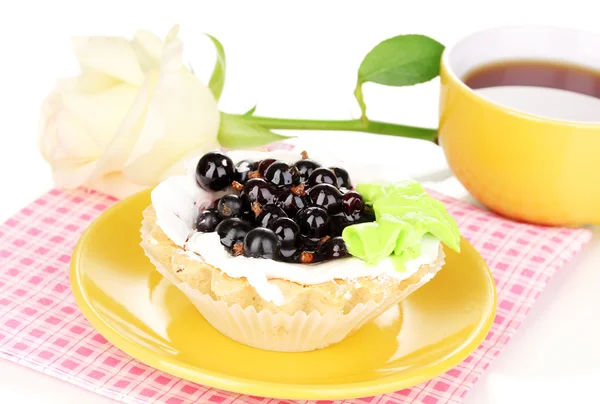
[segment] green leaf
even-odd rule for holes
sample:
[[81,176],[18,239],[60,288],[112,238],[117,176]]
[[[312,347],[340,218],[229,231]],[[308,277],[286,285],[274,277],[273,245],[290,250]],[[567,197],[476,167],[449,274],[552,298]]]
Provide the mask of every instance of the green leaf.
[[409,86],[429,81],[438,76],[440,71],[441,56],[444,49],[443,45],[433,39],[423,35],[410,35],[397,36],[383,41],[373,48],[364,58],[359,68],[356,88],[354,93],[362,112],[364,118],[366,109],[362,93],[362,85],[367,82],[371,82],[391,86]]
[[248,117],[253,115],[256,110],[257,106],[258,105],[254,105],[251,109],[244,113],[243,116]]
[[215,47],[217,52],[217,56],[215,66],[211,75],[209,82],[209,87],[215,98],[218,101],[222,92],[225,83],[226,61],[224,49],[221,43],[214,37],[208,34],[206,34],[213,43]]
[[392,86],[408,86],[428,81],[439,75],[441,56],[444,49],[443,45],[431,38],[421,35],[401,35],[386,40],[380,43],[367,54],[359,67],[358,76],[358,83],[371,82]]
[[222,112],[218,138],[219,143],[223,146],[230,149],[241,149],[257,147],[273,143],[288,138],[288,137],[277,134],[259,125],[252,123],[249,119],[245,119],[244,116],[227,114]]

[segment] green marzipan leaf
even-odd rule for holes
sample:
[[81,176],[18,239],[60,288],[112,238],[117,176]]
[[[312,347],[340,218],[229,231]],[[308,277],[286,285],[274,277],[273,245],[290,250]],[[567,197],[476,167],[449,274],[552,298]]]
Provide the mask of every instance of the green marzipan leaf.
[[215,66],[211,75],[209,82],[209,87],[215,98],[218,102],[224,86],[225,81],[226,65],[226,61],[224,49],[221,43],[214,37],[208,34],[206,34],[213,43],[215,47],[217,52],[217,56]]
[[233,115],[221,113],[221,120],[218,137],[219,143],[223,146],[230,149],[241,149],[257,147],[269,144],[288,138],[288,137],[277,134],[263,127],[244,120],[243,116]]

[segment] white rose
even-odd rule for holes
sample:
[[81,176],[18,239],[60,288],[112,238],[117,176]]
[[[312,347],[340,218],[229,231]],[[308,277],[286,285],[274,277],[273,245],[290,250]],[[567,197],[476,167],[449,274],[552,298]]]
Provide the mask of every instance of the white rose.
[[59,81],[44,103],[40,125],[39,146],[42,155],[52,168],[54,181],[57,187],[69,189],[85,186],[122,198],[156,184],[169,175],[183,172],[183,161],[190,155],[218,147],[217,137],[220,121],[216,100],[209,89],[182,65],[182,43],[177,37],[177,26],[168,34],[164,43],[154,35],[145,31],[137,32],[132,41],[118,37],[81,37],[73,39],[74,53],[81,67],[81,76]]

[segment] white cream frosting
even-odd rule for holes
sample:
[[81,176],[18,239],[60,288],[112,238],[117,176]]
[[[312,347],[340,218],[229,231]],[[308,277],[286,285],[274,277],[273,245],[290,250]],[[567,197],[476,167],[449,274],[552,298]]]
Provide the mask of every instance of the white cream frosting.
[[[217,268],[234,278],[245,277],[264,299],[279,305],[283,303],[283,293],[269,279],[283,279],[306,285],[322,283],[335,279],[355,279],[360,277],[386,275],[400,280],[408,278],[417,271],[421,265],[434,263],[438,256],[439,240],[430,236],[424,236],[421,246],[422,255],[406,263],[404,272],[398,272],[390,259],[386,259],[373,266],[360,259],[352,257],[328,261],[312,265],[287,263],[265,259],[250,258],[242,256],[234,257],[223,248],[216,233],[201,233],[192,231],[197,213],[225,193],[232,192],[231,189],[218,194],[205,191],[196,184],[194,172],[198,158],[186,163],[187,175],[169,177],[158,185],[152,192],[152,203],[157,215],[157,223],[168,237],[177,245],[187,250],[190,257],[207,263]],[[314,156],[309,157],[326,166],[338,165],[348,170],[352,183],[375,183],[386,184],[407,178],[376,167],[358,167],[348,162],[334,161],[323,156]],[[279,150],[270,152],[244,151],[232,151],[227,153],[234,162],[244,159],[258,160],[269,157],[292,163],[300,159],[300,150],[290,151]]]

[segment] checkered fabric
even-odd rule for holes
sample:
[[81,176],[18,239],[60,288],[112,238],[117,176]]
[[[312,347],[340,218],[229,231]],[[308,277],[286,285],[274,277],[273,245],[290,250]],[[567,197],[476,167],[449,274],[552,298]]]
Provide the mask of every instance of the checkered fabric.
[[[219,404],[238,403],[267,404],[283,402],[279,400],[234,394],[191,383],[144,365],[120,351],[93,329],[76,306],[69,287],[68,270],[71,252],[82,232],[90,222],[116,200],[96,192],[51,190],[13,216],[0,226],[0,357],[29,367],[114,399],[130,403],[158,403],[173,404],[203,402]],[[482,344],[462,363],[441,376],[412,388],[377,396],[339,402],[380,404],[405,403],[441,404],[459,402],[511,339],[552,275],[578,252],[591,237],[591,233],[584,229],[547,228],[512,222],[471,205],[442,195],[431,193],[442,201],[459,224],[462,233],[479,251],[492,270],[498,291],[498,311],[492,328]]]

